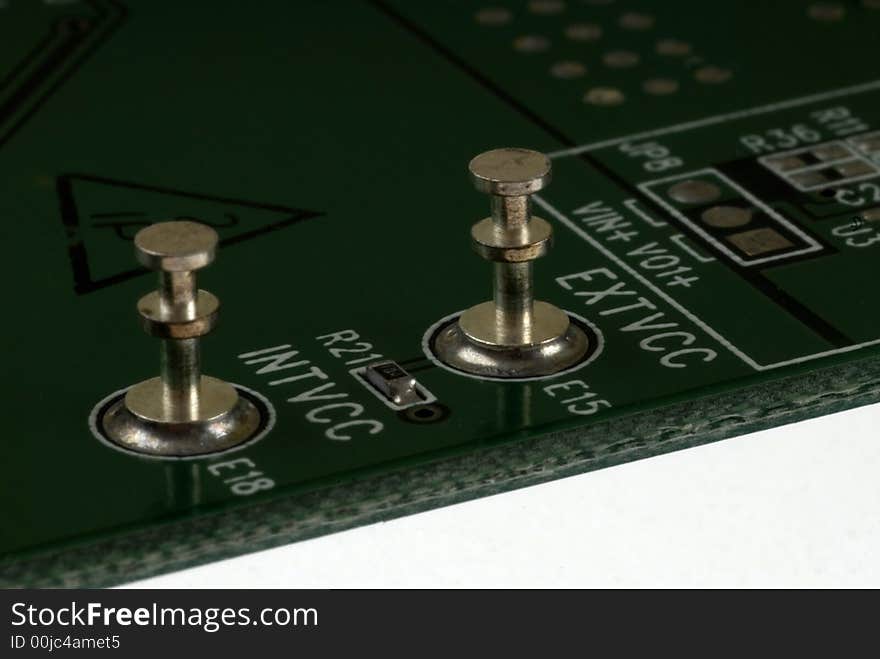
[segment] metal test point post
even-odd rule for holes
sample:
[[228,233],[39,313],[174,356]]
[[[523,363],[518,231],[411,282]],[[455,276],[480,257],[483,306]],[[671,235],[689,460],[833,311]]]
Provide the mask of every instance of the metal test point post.
[[552,242],[552,227],[545,220],[531,215],[530,195],[542,189],[551,181],[550,159],[540,153],[526,149],[506,148],[489,151],[474,158],[469,165],[471,179],[477,190],[490,195],[491,216],[476,223],[471,230],[472,244],[476,252],[494,264],[494,299],[472,307],[437,335],[434,345],[438,357],[453,368],[472,374],[498,378],[524,378],[550,375],[570,367],[583,358],[588,348],[587,336],[563,311],[548,303],[533,299],[533,261],[548,252]]
[[259,425],[260,416],[256,408],[229,383],[201,374],[200,355],[200,338],[213,330],[217,320],[219,301],[213,294],[197,289],[196,271],[210,264],[215,259],[218,237],[214,230],[202,224],[186,221],[171,221],[154,224],[139,231],[135,238],[135,257],[144,266],[158,272],[158,288],[140,299],[137,305],[144,331],[160,340],[159,376],[131,386],[121,403],[107,412],[104,421],[105,429],[113,441],[135,452],[166,456],[190,456],[219,452],[248,439]]

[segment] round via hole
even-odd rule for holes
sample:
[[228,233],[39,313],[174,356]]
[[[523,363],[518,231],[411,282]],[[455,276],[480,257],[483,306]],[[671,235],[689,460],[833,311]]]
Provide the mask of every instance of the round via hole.
[[410,423],[425,424],[436,423],[445,420],[451,413],[448,407],[439,403],[435,402],[415,406],[402,410],[398,414],[401,419]]

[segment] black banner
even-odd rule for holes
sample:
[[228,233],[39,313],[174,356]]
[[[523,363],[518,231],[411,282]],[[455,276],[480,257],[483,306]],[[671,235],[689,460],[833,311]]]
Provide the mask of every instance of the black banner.
[[[554,591],[397,591],[187,590],[0,590],[6,635],[0,642],[0,657],[41,656],[175,657],[179,656],[218,657],[291,656],[305,652],[306,656],[383,655],[415,657],[446,655],[453,657],[498,656],[500,652],[541,656],[627,656],[637,651],[701,649],[700,656],[713,656],[715,646],[765,654],[775,648],[788,657],[798,641],[809,641],[811,650],[821,653],[820,631],[831,636],[833,613],[844,614],[843,607],[818,606],[802,595],[754,593],[660,593]],[[840,656],[846,645],[860,644],[854,631],[872,629],[873,606],[845,616],[849,630],[828,643],[829,656]]]

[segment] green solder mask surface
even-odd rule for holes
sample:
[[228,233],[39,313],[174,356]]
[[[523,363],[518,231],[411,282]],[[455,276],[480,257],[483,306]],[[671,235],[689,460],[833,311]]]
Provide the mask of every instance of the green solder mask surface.
[[[878,313],[873,302],[880,226],[852,219],[880,203],[869,138],[880,122],[880,87],[871,50],[880,29],[880,12],[853,2],[818,14],[808,2],[492,3],[494,19],[479,18],[486,4],[467,2],[266,2],[259,5],[90,1],[66,3],[12,2],[1,6],[0,149],[4,303],[4,478],[0,480],[0,580],[7,584],[101,584],[124,580],[696,444],[876,400]],[[231,455],[171,463],[134,457],[99,443],[88,424],[100,400],[158,372],[158,345],[140,330],[134,304],[156,281],[133,261],[132,237],[140,227],[178,216],[215,226],[222,240],[217,262],[199,273],[200,286],[221,298],[221,323],[203,342],[203,371],[260,393],[274,408],[274,426],[261,441]],[[600,343],[588,365],[541,381],[500,383],[466,377],[439,366],[425,353],[426,332],[443,318],[491,297],[491,267],[469,249],[469,227],[488,213],[488,200],[468,183],[466,165],[475,154],[501,146],[523,146],[552,154],[554,179],[532,209],[555,226],[555,248],[534,266],[537,296],[587,320]],[[761,208],[761,220],[790,244],[760,264],[699,223],[700,209],[669,201],[673,180],[708,177],[724,189],[724,202]],[[828,170],[832,185],[801,192],[759,157],[841,142],[862,173],[851,180]],[[439,402],[423,419],[396,413],[350,371],[383,357],[406,367]],[[618,104],[599,106],[584,100],[594,88],[616,88]],[[620,49],[639,56],[629,68],[608,67],[602,57]],[[675,81],[673,93],[649,94],[643,85],[656,78]],[[553,76],[558,61],[583,64],[584,75]],[[676,55],[658,53],[658,42],[673,39],[688,46]],[[602,29],[587,40],[571,39],[586,22]]]

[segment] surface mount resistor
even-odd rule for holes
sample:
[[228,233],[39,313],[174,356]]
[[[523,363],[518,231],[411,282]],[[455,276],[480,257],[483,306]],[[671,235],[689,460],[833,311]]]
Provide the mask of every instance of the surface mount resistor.
[[395,362],[390,360],[369,364],[364,370],[363,376],[380,394],[397,406],[404,407],[424,402],[426,397],[420,392],[416,379]]

